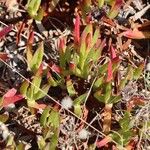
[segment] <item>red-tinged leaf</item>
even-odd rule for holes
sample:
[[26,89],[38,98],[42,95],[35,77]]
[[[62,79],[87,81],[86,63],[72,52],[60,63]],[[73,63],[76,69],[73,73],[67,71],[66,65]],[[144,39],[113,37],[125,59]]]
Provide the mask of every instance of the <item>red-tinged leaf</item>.
[[85,40],[86,44],[86,50],[89,50],[91,46],[92,42],[91,44],[92,38],[92,37],[91,33],[88,33]]
[[85,19],[87,24],[89,24],[92,20],[92,16],[90,12],[87,17],[86,15],[86,19]]
[[123,3],[123,0],[115,0],[113,4],[112,5],[111,9],[108,15],[108,17],[112,19],[116,17],[118,14],[120,8]]
[[22,23],[18,30],[16,40],[16,44],[18,45],[20,41],[21,37],[21,33],[22,33],[25,27],[26,23],[25,21],[23,22]]
[[149,31],[145,32],[147,31],[143,31],[143,32],[136,29],[132,30],[128,30],[120,34],[122,35],[129,38],[134,39],[143,39],[150,38],[150,32]]
[[34,32],[32,32],[34,31],[30,32],[29,36],[28,41],[27,43],[31,45],[34,43]]
[[0,59],[1,59],[5,61],[9,58],[7,54],[3,52],[0,52]]
[[74,41],[77,45],[79,43],[80,39],[80,17],[78,13],[75,20],[74,34]]
[[5,98],[12,97],[16,94],[17,90],[13,88],[11,89],[5,94],[4,95],[3,97]]
[[24,97],[21,95],[13,95],[15,96],[7,97],[3,97],[3,102],[2,106],[5,107],[6,107],[10,104],[14,103],[23,99]]
[[64,37],[62,38],[60,38],[58,46],[61,54],[64,53],[65,53],[66,45],[66,41]]
[[77,65],[73,62],[70,62],[69,65],[69,67],[71,71],[75,70],[76,66]]
[[41,63],[36,73],[36,76],[40,76],[41,78],[43,71],[43,64]]
[[110,49],[111,55],[111,59],[117,58],[116,57],[116,55],[114,47],[111,45]]
[[11,26],[4,27],[0,32],[0,38],[2,38],[12,30],[12,26],[10,25]]
[[48,79],[52,76],[50,72],[47,72],[47,79]]
[[113,27],[117,26],[116,25],[113,20],[107,17],[103,16],[102,21],[107,24],[112,26]]
[[108,64],[108,66],[107,77],[106,82],[110,82],[111,81],[113,77],[112,66],[112,61],[110,60]]
[[111,142],[112,138],[110,136],[106,136],[105,138],[101,140],[96,142],[96,146],[99,148],[103,147],[104,146],[108,143]]
[[54,64],[50,67],[52,71],[57,73],[61,73],[61,68],[57,65]]

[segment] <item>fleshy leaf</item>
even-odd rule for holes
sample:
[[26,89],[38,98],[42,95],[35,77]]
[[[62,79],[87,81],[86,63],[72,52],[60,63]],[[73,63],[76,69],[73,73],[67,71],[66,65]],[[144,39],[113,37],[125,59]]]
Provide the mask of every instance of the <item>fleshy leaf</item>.
[[122,35],[129,38],[134,39],[149,39],[150,37],[150,32],[148,31],[140,31],[137,29],[132,30],[128,29],[130,30],[125,31],[122,33],[120,34]]
[[104,146],[108,143],[112,141],[112,138],[110,136],[106,136],[104,139],[100,140],[97,141],[96,144],[97,147],[100,148]]
[[101,8],[103,7],[105,0],[97,0],[98,2],[98,7]]
[[12,97],[16,94],[17,90],[13,88],[11,89],[5,94],[4,95],[3,97],[7,98],[8,97]]
[[[34,94],[34,98],[36,100],[43,98],[47,94],[50,87],[51,86],[46,84],[46,85],[44,85],[41,89],[42,91],[39,90],[36,94]],[[44,91],[42,92],[42,91]]]
[[124,131],[128,131],[131,127],[130,120],[130,113],[126,112],[125,113],[123,118],[119,120],[119,123],[121,127]]
[[24,81],[21,86],[20,89],[20,93],[24,96],[26,97],[27,96],[26,93],[27,95],[27,90],[29,86],[29,82],[28,81]]
[[44,10],[41,6],[38,11],[36,16],[34,18],[35,20],[40,21],[43,19],[44,15]]
[[8,91],[3,97],[3,102],[2,106],[5,107],[6,107],[10,104],[14,103],[23,99],[24,98],[21,94],[15,95],[17,91],[14,89],[12,89]]
[[38,48],[34,54],[32,58],[31,63],[29,65],[31,70],[33,70],[35,72],[40,66],[41,65],[44,53],[44,47],[43,42],[41,43],[40,44]]
[[103,75],[102,77],[99,77],[94,84],[93,88],[95,89],[100,88],[100,87],[102,84],[104,80],[104,79]]
[[48,115],[49,117],[49,113],[51,109],[50,107],[46,107],[43,112],[40,118],[40,122],[42,126],[46,126]]
[[78,13],[75,20],[74,34],[74,41],[77,45],[79,43],[80,39],[80,17]]
[[2,38],[12,30],[12,26],[10,25],[11,26],[4,27],[0,32],[0,40]]
[[113,78],[112,64],[112,63],[111,59],[108,64],[107,77],[106,82],[110,82]]
[[82,110],[81,105],[85,102],[87,95],[87,93],[80,95],[79,97],[75,99],[73,103],[74,107],[74,113],[79,116],[83,115],[82,114]]
[[60,54],[64,54],[65,52],[66,46],[66,42],[65,37],[61,37],[63,38],[60,38],[58,42],[59,42],[58,45],[60,52]]
[[50,125],[55,128],[58,128],[60,124],[60,119],[59,112],[53,109],[52,109],[48,117],[47,124],[48,125]]
[[34,31],[30,32],[29,36],[28,41],[27,43],[31,45],[34,43],[34,32],[32,32]]
[[57,148],[58,141],[59,135],[59,129],[57,127],[53,132],[53,134],[51,138],[51,142],[49,148],[47,149],[56,150]]
[[143,64],[139,64],[141,65],[137,67],[139,68],[135,68],[133,74],[133,78],[136,80],[140,77],[144,68],[144,63],[141,63]]
[[28,0],[27,7],[27,12],[28,12],[30,16],[34,18],[37,14],[37,12],[39,9],[41,2],[41,0]]
[[50,67],[52,71],[60,74],[61,73],[61,69],[58,65],[54,64]]
[[33,85],[30,86],[33,88],[33,94],[36,94],[39,90],[41,84],[42,78],[39,76],[34,76],[32,83]]
[[114,0],[114,1],[111,8],[110,13],[109,11],[108,17],[112,19],[116,17],[118,15],[120,8],[123,3],[123,0]]
[[3,52],[0,52],[0,58],[5,61],[9,58],[7,54]]
[[111,59],[117,58],[116,57],[116,55],[114,47],[111,45],[110,48],[111,55]]
[[71,79],[67,79],[66,83],[68,94],[69,92],[69,96],[73,96],[77,93],[76,92]]

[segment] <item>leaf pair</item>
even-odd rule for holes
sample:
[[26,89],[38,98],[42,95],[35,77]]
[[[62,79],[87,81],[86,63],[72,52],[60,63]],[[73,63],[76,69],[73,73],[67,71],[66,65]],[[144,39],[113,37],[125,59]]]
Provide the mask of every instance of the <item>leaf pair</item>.
[[34,76],[32,82],[31,86],[28,81],[24,81],[21,86],[20,89],[21,94],[27,99],[27,102],[30,107],[34,107],[35,105],[35,101],[44,97],[47,93],[50,87],[50,85],[48,84],[46,84],[41,87],[41,83],[42,79],[41,75],[36,75],[38,76]]

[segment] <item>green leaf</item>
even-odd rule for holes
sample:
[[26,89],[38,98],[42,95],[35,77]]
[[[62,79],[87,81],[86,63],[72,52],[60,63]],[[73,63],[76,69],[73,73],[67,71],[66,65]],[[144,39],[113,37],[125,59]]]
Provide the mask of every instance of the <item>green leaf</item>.
[[49,118],[49,114],[51,110],[51,108],[50,107],[46,107],[43,112],[40,118],[40,121],[41,125],[45,127],[47,122],[48,116]]
[[92,47],[96,44],[98,39],[100,35],[100,31],[99,27],[97,27],[94,33],[91,44],[92,44],[91,47]]
[[125,112],[124,117],[123,118],[119,120],[119,123],[123,131],[127,131],[131,129],[132,127],[130,121],[130,113],[129,112]]
[[79,97],[75,99],[73,103],[74,105],[79,104],[83,104],[85,102],[87,95],[87,93],[85,93],[79,96]]
[[74,113],[79,116],[83,113],[82,112],[81,105],[85,102],[87,95],[87,93],[85,93],[79,96],[79,97],[75,99],[73,103],[74,109]]
[[35,20],[40,21],[43,19],[44,13],[44,9],[42,7],[40,8],[39,9],[36,16],[34,18]]
[[114,3],[113,1],[111,9],[108,15],[109,18],[111,19],[115,18],[118,14],[120,10],[121,5],[123,4],[123,0],[114,0]]
[[70,97],[71,95],[71,97],[75,95],[76,93],[76,92],[71,79],[68,79],[66,82],[67,90],[69,94]]
[[25,144],[21,143],[20,143],[16,146],[16,150],[24,150],[26,146]]
[[37,14],[37,10],[38,12],[41,2],[41,0],[28,0],[27,7],[27,11],[31,17],[35,17]]
[[105,84],[104,87],[104,92],[105,90],[104,94],[104,98],[105,104],[108,104],[111,96],[112,91],[112,87],[111,82],[109,82]]
[[101,90],[99,90],[94,93],[94,97],[99,101],[103,103],[104,103],[104,98],[102,94],[101,95]]
[[33,91],[34,93],[33,88],[34,88],[33,85],[31,89],[31,87],[29,88],[28,89],[26,93],[27,100],[34,101],[33,96],[34,95]]
[[28,69],[31,69],[30,65],[32,61],[33,56],[32,51],[32,46],[31,45],[27,45],[26,51],[27,59]]
[[101,8],[103,7],[104,3],[105,0],[98,0],[98,7]]
[[121,96],[120,95],[116,96],[118,95],[114,96],[111,96],[108,102],[108,103],[113,104],[114,104],[120,101],[121,100]]
[[25,80],[22,84],[20,88],[20,92],[23,96],[27,97],[27,90],[29,86],[29,82]]
[[[43,98],[44,96],[46,96],[47,93],[48,93],[50,87],[50,85],[47,85],[48,84],[45,85],[41,88],[42,91],[39,90],[36,94],[35,93],[33,98],[36,100]],[[44,91],[42,92],[42,91]]]
[[83,16],[83,18],[85,18],[87,13],[90,12],[92,3],[91,0],[83,0],[81,3],[81,9]]
[[58,128],[60,124],[60,119],[59,112],[53,109],[52,109],[48,117],[47,124],[55,128]]
[[134,81],[135,80],[139,79],[139,78],[141,75],[144,68],[144,63],[142,63],[138,68],[134,69],[133,76]]
[[53,78],[51,74],[49,72],[48,74],[48,82],[50,85],[51,86],[56,87],[58,85],[59,81]]
[[33,70],[35,72],[40,66],[41,65],[44,53],[44,51],[43,42],[41,42],[38,48],[34,54],[31,62],[30,65],[31,70]]
[[81,44],[80,48],[79,61],[79,67],[82,71],[83,70],[84,64],[85,61],[89,52],[90,51],[86,50],[86,45],[87,47],[86,42],[86,37],[90,34],[92,37],[93,33],[92,34],[93,30],[92,24],[88,24],[84,30],[81,36]]
[[51,138],[51,143],[50,141],[51,145],[50,143],[50,149],[48,150],[56,150],[56,147],[58,143],[59,133],[59,128],[57,128],[52,132],[54,132]]
[[103,93],[102,90],[100,90],[94,93],[94,97],[99,101],[106,104],[109,104],[109,101],[111,97],[112,92],[111,83],[111,82],[104,84],[103,87]]
[[99,77],[96,81],[93,86],[93,90],[94,89],[100,88],[104,80],[104,79],[103,75],[102,77]]
[[108,64],[109,63],[107,63],[103,64],[101,67],[100,65],[99,72],[101,75],[102,75],[107,72]]
[[128,81],[133,79],[133,69],[131,65],[128,67],[128,68],[124,78],[122,79],[119,85],[119,89],[122,90],[125,86]]
[[43,137],[42,136],[38,136],[37,140],[38,138],[37,144],[38,142],[38,148],[41,150],[43,150],[46,144],[46,143]]
[[74,112],[77,116],[81,116],[82,114],[82,109],[80,104],[74,104]]
[[32,83],[31,88],[33,88],[33,94],[36,94],[39,90],[41,83],[42,80],[41,76],[34,76]]

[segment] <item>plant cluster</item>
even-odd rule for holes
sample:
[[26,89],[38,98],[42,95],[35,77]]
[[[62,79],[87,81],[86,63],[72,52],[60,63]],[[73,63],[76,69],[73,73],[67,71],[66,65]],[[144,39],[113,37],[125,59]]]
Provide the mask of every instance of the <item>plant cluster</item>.
[[[22,80],[17,87],[10,88],[1,96],[0,103],[1,108],[0,119],[2,125],[11,123],[13,119],[13,111],[18,109],[24,106],[29,108],[32,115],[36,116],[42,129],[41,134],[33,133],[32,141],[36,139],[35,144],[29,146],[36,145],[37,149],[43,150],[47,149],[51,150],[60,149],[114,149],[119,150],[124,149],[126,150],[141,149],[144,144],[148,147],[149,137],[150,125],[150,121],[148,113],[149,103],[146,97],[140,97],[138,92],[130,96],[128,100],[123,100],[123,95],[127,86],[132,82],[137,83],[141,82],[148,93],[149,87],[149,80],[148,76],[149,72],[149,62],[145,62],[132,54],[128,51],[132,43],[142,40],[147,41],[150,37],[150,32],[146,29],[150,26],[150,22],[146,20],[144,23],[139,23],[136,14],[129,20],[128,24],[120,24],[120,20],[128,20],[128,18],[119,17],[124,8],[123,6],[127,2],[122,0],[95,0],[97,1],[87,0],[77,1],[77,7],[73,8],[69,6],[74,15],[74,21],[73,26],[70,25],[71,34],[67,36],[63,34],[56,39],[55,47],[57,50],[59,59],[57,63],[50,61],[46,53],[44,37],[36,42],[35,39],[37,32],[35,26],[37,22],[42,24],[46,17],[51,16],[59,8],[59,4],[70,3],[66,1],[53,0],[49,2],[38,0],[29,0],[24,7],[27,23],[23,22],[20,26],[17,37],[18,47],[21,38],[21,34],[26,29],[25,25],[29,25],[27,38],[24,51],[21,55],[25,59],[26,73],[29,75],[22,75],[18,70],[14,71],[21,76]],[[0,127],[0,128],[6,130],[1,132],[3,138],[2,143],[8,149],[13,149],[24,150],[27,144],[17,140],[15,133],[9,133],[6,127]],[[0,60],[9,68],[14,69],[9,64],[10,56],[4,51],[0,53]],[[0,38],[4,40],[13,29],[13,25],[9,25],[0,31]],[[145,118],[140,116],[136,116],[136,114],[143,114],[139,111],[144,110],[146,114]],[[73,118],[74,123],[69,122],[69,118]],[[61,140],[64,140],[64,146],[60,145],[63,143]],[[125,52],[130,53],[125,57]],[[65,146],[65,140],[69,142]],[[142,122],[138,122],[141,118]],[[37,34],[42,34],[41,31]]]

